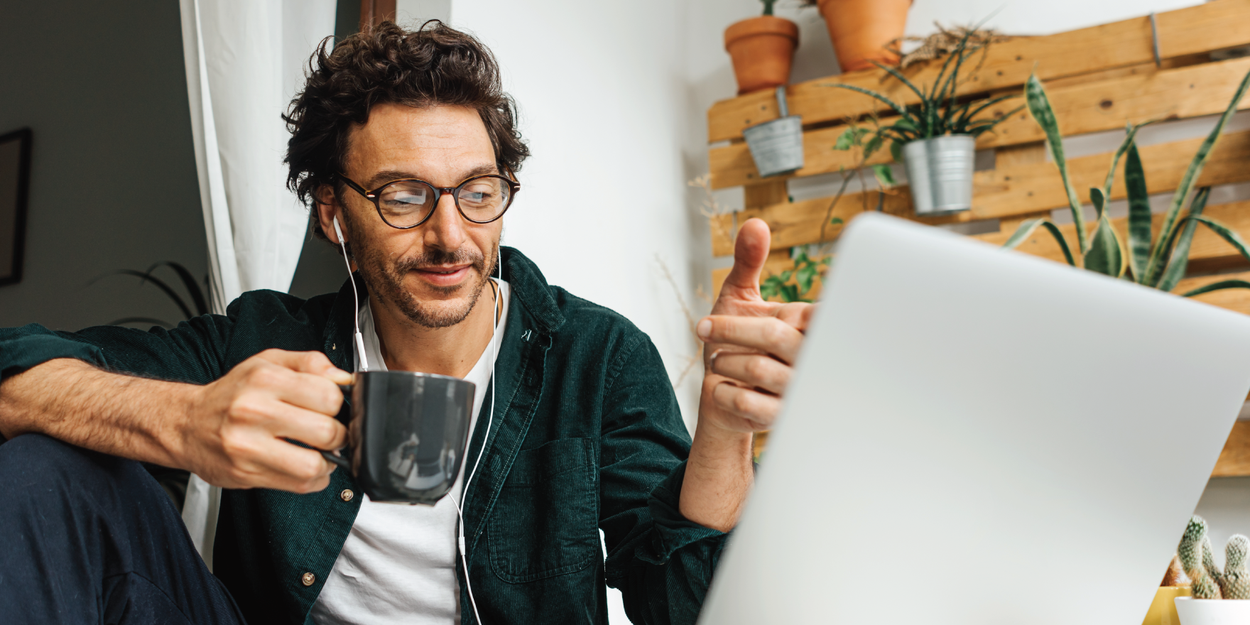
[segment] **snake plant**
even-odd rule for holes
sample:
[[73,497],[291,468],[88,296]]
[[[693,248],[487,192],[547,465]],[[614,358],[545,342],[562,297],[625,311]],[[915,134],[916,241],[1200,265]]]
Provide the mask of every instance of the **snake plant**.
[[[1159,236],[1155,239],[1144,171],[1135,142],[1136,131],[1148,124],[1128,125],[1125,139],[1113,155],[1103,187],[1090,189],[1090,199],[1098,215],[1092,234],[1088,233],[1080,202],[1069,176],[1057,121],[1041,81],[1033,74],[1025,85],[1025,96],[1029,110],[1046,135],[1046,142],[1063,181],[1074,224],[1081,265],[1086,269],[1116,277],[1124,277],[1145,286],[1171,291],[1185,274],[1191,242],[1199,224],[1206,226],[1232,245],[1246,258],[1250,260],[1250,249],[1234,230],[1202,214],[1209,196],[1209,188],[1202,188],[1195,192],[1183,217],[1182,210],[1223,130],[1250,86],[1249,72],[1243,79],[1224,113],[1198,149],[1174,194],[1163,221]],[[1105,210],[1118,162],[1126,156],[1124,176],[1129,207],[1127,248],[1123,245]],[[1069,265],[1078,266],[1078,261],[1060,230],[1050,219],[1025,220],[1003,246],[1013,249],[1040,227],[1055,237]],[[1224,280],[1184,293],[1189,296],[1230,288],[1250,288],[1250,282],[1242,280]]]
[[1001,95],[982,102],[967,101],[961,104],[957,96],[960,71],[967,60],[976,52],[983,49],[985,44],[969,46],[970,31],[964,35],[956,47],[946,58],[933,82],[927,89],[919,87],[897,69],[878,63],[874,64],[910,89],[919,99],[919,103],[905,106],[876,91],[855,85],[839,83],[826,83],[821,86],[852,90],[880,101],[899,115],[896,121],[869,131],[870,135],[864,143],[864,158],[882,147],[889,140],[891,152],[896,161],[902,161],[901,146],[914,141],[947,135],[969,135],[975,138],[986,132],[1025,107],[1020,107],[998,118],[976,117],[997,103],[1020,96],[1016,94]]

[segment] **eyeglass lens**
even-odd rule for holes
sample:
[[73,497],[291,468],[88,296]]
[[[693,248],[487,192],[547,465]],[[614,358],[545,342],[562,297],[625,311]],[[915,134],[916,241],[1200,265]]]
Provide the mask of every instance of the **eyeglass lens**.
[[[410,227],[423,221],[435,208],[438,194],[432,186],[419,181],[407,180],[391,183],[377,192],[377,205],[382,216],[390,226],[401,228]],[[512,188],[501,178],[490,176],[467,180],[456,188],[456,201],[460,210],[468,220],[480,223],[488,222],[498,217],[508,206]]]

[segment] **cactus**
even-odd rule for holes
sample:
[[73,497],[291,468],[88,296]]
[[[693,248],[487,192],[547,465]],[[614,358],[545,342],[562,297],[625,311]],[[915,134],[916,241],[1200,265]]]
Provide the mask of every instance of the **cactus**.
[[[1186,574],[1192,581],[1193,597],[1200,599],[1221,599],[1222,595],[1219,583],[1212,573],[1215,569],[1211,553],[1209,540],[1207,536],[1207,524],[1201,517],[1194,515],[1191,519],[1178,546],[1178,554]],[[1212,568],[1210,572],[1207,567],[1208,562]]]
[[1250,572],[1247,568],[1247,553],[1250,549],[1250,539],[1243,535],[1238,534],[1231,537],[1226,547],[1225,571],[1221,581],[1222,596],[1227,599],[1250,599]]
[[1222,589],[1224,585],[1224,574],[1218,565],[1215,564],[1212,546],[1208,534],[1202,538],[1202,554],[1203,566],[1207,572]]

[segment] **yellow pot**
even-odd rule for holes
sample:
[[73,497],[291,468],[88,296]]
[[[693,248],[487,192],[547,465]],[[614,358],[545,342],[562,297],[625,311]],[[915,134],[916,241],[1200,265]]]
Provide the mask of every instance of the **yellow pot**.
[[1142,625],[1181,625],[1175,605],[1175,597],[1191,597],[1191,588],[1187,586],[1165,586],[1159,587]]

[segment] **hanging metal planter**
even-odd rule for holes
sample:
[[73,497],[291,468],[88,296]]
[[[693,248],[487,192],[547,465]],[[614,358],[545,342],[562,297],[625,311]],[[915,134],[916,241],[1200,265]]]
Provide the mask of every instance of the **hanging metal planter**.
[[917,216],[932,216],[961,212],[971,209],[975,148],[975,138],[969,135],[947,135],[909,142],[903,146],[902,150],[915,212]]
[[793,172],[803,167],[804,161],[801,117],[797,116],[789,116],[784,87],[780,86],[775,89],[780,118],[745,129],[743,134],[761,178]]

